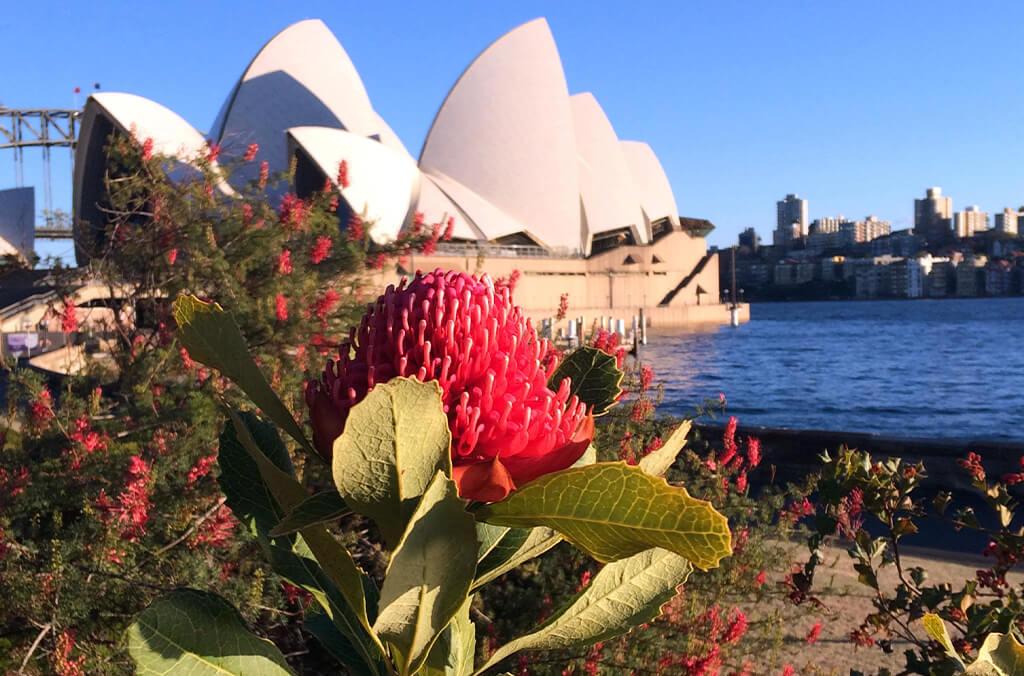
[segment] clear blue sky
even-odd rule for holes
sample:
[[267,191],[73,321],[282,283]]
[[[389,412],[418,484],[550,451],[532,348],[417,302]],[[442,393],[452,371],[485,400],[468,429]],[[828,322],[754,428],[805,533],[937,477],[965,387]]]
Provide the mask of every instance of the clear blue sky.
[[[730,244],[740,229],[753,224],[767,240],[774,225],[775,201],[791,191],[809,199],[811,216],[876,214],[903,228],[911,225],[913,201],[928,185],[941,185],[958,208],[974,203],[991,212],[1024,202],[1024,2],[901,2],[484,2],[331,2],[77,2],[41,11],[30,3],[12,3],[0,17],[0,39],[6,59],[0,74],[0,102],[11,107],[69,106],[74,86],[128,91],[150,97],[174,109],[200,129],[207,129],[233,83],[260,46],[287,23],[320,16],[338,36],[361,74],[375,105],[411,150],[418,149],[446,92],[473,57],[502,33],[536,16],[547,16],[558,43],[571,91],[594,91],[621,137],[648,140],[664,164],[683,214],[709,218],[718,225],[711,243]],[[0,188],[13,185],[12,157],[0,155]],[[69,203],[66,169],[57,168],[58,207]],[[29,166],[27,181],[41,182]]]

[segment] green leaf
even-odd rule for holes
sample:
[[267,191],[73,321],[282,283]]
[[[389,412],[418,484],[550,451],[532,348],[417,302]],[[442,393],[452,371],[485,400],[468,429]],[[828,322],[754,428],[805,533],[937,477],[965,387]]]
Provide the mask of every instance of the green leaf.
[[549,380],[549,388],[557,392],[560,382],[567,377],[571,378],[570,393],[578,396],[580,400],[592,408],[593,416],[604,415],[617,401],[622,392],[621,385],[624,373],[618,368],[616,358],[596,348],[584,346],[575,350],[559,364]]
[[250,355],[245,339],[233,318],[217,303],[202,301],[192,295],[178,297],[173,306],[180,342],[188,351],[191,358],[218,370],[226,377],[232,380],[265,414],[307,450],[316,453],[290,412],[273,391],[265,377]]
[[660,448],[648,454],[641,459],[638,464],[642,470],[654,476],[663,476],[674,463],[679,454],[685,446],[687,437],[692,425],[692,421],[687,420],[678,426]]
[[[348,639],[358,646],[368,667],[379,663],[384,648],[372,632],[368,600],[373,601],[375,594],[370,581],[358,568],[347,550],[331,536],[321,524],[302,528],[300,538],[278,538],[264,543],[275,572],[310,592]],[[224,469],[221,476],[229,478],[222,484],[232,511],[238,504],[242,518],[250,518],[259,533],[267,540],[269,531],[289,511],[296,507],[309,496],[291,474],[269,459],[286,457],[287,453],[274,426],[250,414],[237,412],[228,408],[231,423],[222,434],[218,459]]]
[[661,478],[650,476],[638,467],[621,462],[605,462],[548,474],[526,485],[501,502],[484,505],[476,511],[477,518],[490,524],[514,527],[545,526],[557,531],[572,543],[600,561],[607,562],[622,559],[652,547],[660,547],[679,554],[701,569],[716,568],[720,560],[731,553],[731,536],[726,518],[705,501],[692,498],[684,488],[671,486]]
[[312,635],[339,664],[344,665],[353,676],[372,676],[380,672],[368,669],[362,661],[362,657],[346,636],[342,633],[326,613],[314,611],[308,611],[302,621],[303,628]]
[[386,542],[393,546],[401,536],[410,517],[427,486],[439,470],[451,476],[451,436],[442,403],[440,387],[436,381],[424,383],[409,378],[396,378],[376,387],[349,412],[344,431],[333,443],[333,475],[338,491],[353,510],[370,518],[377,524]]
[[472,589],[475,590],[529,560],[541,555],[562,541],[563,537],[550,528],[509,528],[501,538],[478,563]]
[[964,663],[954,647],[948,633],[945,625],[941,617],[933,613],[926,613],[922,619],[922,623],[929,636],[943,647],[947,655],[957,662],[961,669],[964,667]]
[[674,553],[661,549],[650,549],[619,561],[605,565],[594,577],[589,586],[579,594],[560,612],[551,618],[535,632],[516,639],[499,648],[477,673],[481,673],[516,652],[523,650],[556,650],[591,644],[622,634],[657,617],[663,605],[675,595],[677,589],[687,578],[692,569],[690,562]]
[[423,664],[435,641],[466,601],[476,565],[477,545],[473,518],[465,509],[465,502],[458,497],[455,484],[439,470],[424,493],[399,544],[392,555],[381,591],[380,612],[373,628],[381,638],[393,646],[398,656],[396,663],[402,676],[416,672]]
[[450,622],[435,643],[420,674],[422,676],[469,676],[473,670],[475,654],[475,626],[470,619],[469,613],[473,597],[469,597]]
[[313,495],[305,499],[286,515],[269,533],[272,538],[295,532],[309,526],[333,522],[352,512],[336,490],[327,490]]
[[278,676],[293,673],[282,654],[273,643],[251,633],[238,613],[228,602],[216,595],[195,590],[181,589],[160,597],[141,613],[127,630],[128,650],[136,665],[136,674],[202,676],[207,675],[242,674],[257,676]]

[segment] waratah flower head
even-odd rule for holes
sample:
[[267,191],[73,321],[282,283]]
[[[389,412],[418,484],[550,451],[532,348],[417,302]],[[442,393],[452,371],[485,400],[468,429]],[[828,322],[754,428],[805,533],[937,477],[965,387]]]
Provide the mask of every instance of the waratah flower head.
[[465,273],[438,270],[432,273],[418,273],[411,282],[392,286],[369,307],[359,327],[340,348],[338,361],[329,361],[321,379],[307,384],[306,396],[314,432],[314,442],[320,453],[329,458],[334,439],[342,432],[349,411],[376,385],[400,376],[439,382],[451,432],[454,477],[463,498],[488,501],[500,500],[517,487],[544,474],[569,467],[583,454],[593,434],[593,423],[583,403],[569,393],[570,383],[566,378],[554,392],[546,384],[558,362],[545,359],[550,348],[547,341],[539,339],[534,326],[512,302],[510,289],[498,289],[486,275],[479,278]]

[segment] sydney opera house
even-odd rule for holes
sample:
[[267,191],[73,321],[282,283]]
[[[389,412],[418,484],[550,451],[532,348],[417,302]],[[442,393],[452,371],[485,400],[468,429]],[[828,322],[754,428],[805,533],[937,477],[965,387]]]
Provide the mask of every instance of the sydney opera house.
[[[704,237],[712,226],[707,221],[680,218],[673,190],[654,151],[645,142],[620,139],[594,95],[570,92],[555,42],[545,19],[537,19],[512,30],[487,47],[458,78],[437,113],[418,157],[414,157],[373,106],[357,70],[338,40],[320,20],[306,20],[290,26],[271,39],[248,64],[206,134],[160,103],[128,93],[97,93],[90,97],[84,110],[75,163],[73,204],[77,241],[87,241],[103,218],[99,210],[107,138],[116,131],[153,139],[155,152],[186,159],[197,155],[209,139],[220,144],[222,157],[238,156],[253,142],[274,171],[284,170],[295,159],[296,192],[334,178],[343,158],[351,168],[352,181],[341,193],[349,208],[373,221],[371,237],[380,243],[397,237],[419,211],[430,221],[454,215],[454,237],[429,258],[417,256],[412,267],[450,267],[505,276],[518,269],[517,302],[540,317],[552,314],[561,293],[568,293],[573,315],[630,317],[642,306],[656,326],[728,321],[728,311],[719,301],[717,258],[708,254]],[[79,247],[79,263],[87,256]]]

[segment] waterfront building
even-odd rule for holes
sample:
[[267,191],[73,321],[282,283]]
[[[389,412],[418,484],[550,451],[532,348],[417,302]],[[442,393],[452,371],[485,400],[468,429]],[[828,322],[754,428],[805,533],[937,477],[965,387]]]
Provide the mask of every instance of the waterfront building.
[[910,229],[903,229],[874,239],[869,242],[871,254],[877,256],[890,255],[904,257],[912,257],[921,251],[924,246],[924,238],[916,234]]
[[969,238],[988,229],[988,214],[980,210],[978,206],[972,205],[955,214],[955,227],[956,237],[960,239]]
[[[548,22],[539,18],[516,28],[489,45],[460,75],[437,112],[418,157],[414,157],[373,106],[354,64],[331,31],[319,20],[298,21],[270,40],[244,70],[207,134],[200,134],[188,121],[154,101],[128,93],[96,93],[85,102],[75,160],[73,207],[78,263],[83,264],[104,245],[105,219],[102,208],[108,137],[113,133],[153,140],[153,152],[176,158],[170,178],[194,171],[194,157],[206,153],[207,138],[221,148],[220,158],[237,159],[254,143],[272,175],[294,167],[294,183],[278,188],[304,198],[327,183],[340,192],[339,225],[344,228],[350,214],[362,214],[373,242],[390,243],[414,226],[420,214],[430,223],[454,218],[452,241],[439,243],[436,253],[385,271],[375,283],[390,283],[395,274],[433,266],[488,273],[495,278],[520,273],[515,300],[534,316],[554,315],[561,292],[571,295],[574,312],[591,316],[614,314],[628,317],[644,306],[654,324],[729,321],[728,308],[705,302],[719,296],[718,257],[708,252],[705,238],[714,226],[704,219],[681,219],[672,188],[657,156],[647,143],[620,139],[596,98],[588,92],[571,93]],[[249,163],[216,188],[223,199],[233,199],[236,188],[251,181],[259,163]],[[350,185],[337,185],[338,166],[345,159],[354,175]]]
[[1018,233],[1018,226],[1020,215],[1017,211],[1009,208],[1005,208],[1001,213],[995,214],[994,221],[994,230],[1001,233],[1016,236]]
[[924,237],[928,243],[934,245],[949,241],[952,231],[952,221],[953,207],[951,198],[943,195],[940,187],[932,187],[927,189],[925,199],[915,199],[914,232]]
[[985,267],[988,261],[987,256],[970,254],[965,256],[956,268],[956,297],[975,297],[980,295],[984,288],[985,278]]
[[943,298],[950,294],[955,288],[956,264],[948,258],[933,258],[924,287],[924,292],[926,296],[934,298]]
[[997,260],[990,260],[986,265],[984,269],[984,294],[990,296],[1003,296],[1011,293],[1013,285],[1013,266],[1009,260],[1003,259]]
[[797,194],[787,194],[784,199],[777,202],[777,225],[772,242],[777,246],[788,246],[793,240],[805,237],[808,233],[809,220],[808,213],[808,200],[799,198]]

